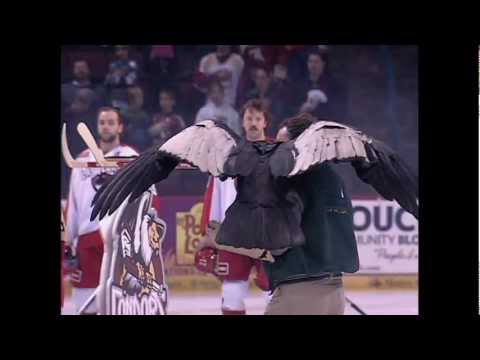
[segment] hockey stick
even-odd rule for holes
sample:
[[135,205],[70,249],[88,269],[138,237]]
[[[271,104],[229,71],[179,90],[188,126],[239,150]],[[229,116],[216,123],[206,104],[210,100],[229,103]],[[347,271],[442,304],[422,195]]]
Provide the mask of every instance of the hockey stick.
[[[105,157],[102,151],[98,146],[92,134],[88,128],[85,123],[82,122],[77,125],[77,130],[84,141],[93,154],[98,163],[105,167],[120,167],[125,165],[136,158],[138,156],[127,156]],[[179,164],[175,169],[195,169],[197,168],[187,164]]]
[[77,125],[77,130],[80,135],[92,153],[94,157],[99,164],[104,167],[120,167],[119,162],[115,161],[110,161],[106,160],[101,149],[99,148],[95,139],[85,123],[81,122]]
[[[67,165],[70,169],[79,168],[118,168],[126,165],[138,156],[132,156],[124,157],[120,156],[112,157],[104,157],[102,153],[96,150],[91,152],[102,160],[93,162],[89,161],[79,161],[74,159],[69,149],[66,134],[66,123],[64,123],[62,127],[61,141],[62,149],[62,154]],[[178,170],[189,170],[196,169],[198,168],[185,164],[180,164],[175,168]],[[92,144],[91,139],[93,136],[85,125],[86,130],[82,129],[82,134],[90,133],[90,136],[86,135],[84,139],[89,139],[87,145]],[[98,147],[95,142],[95,148],[99,148]]]
[[[67,140],[66,135],[66,125],[64,122],[62,129],[61,142],[62,150],[62,154],[66,163],[69,168],[96,168],[113,167],[111,166],[107,166],[100,164],[97,162],[87,162],[75,160],[72,155],[69,149]],[[115,167],[119,167],[115,163]]]
[[61,142],[62,150],[62,154],[66,163],[68,167],[73,168],[93,168],[104,167],[102,166],[96,162],[86,162],[75,160],[72,155],[69,149],[67,140],[66,135],[66,123],[64,123],[62,127]]
[[354,309],[362,315],[368,315],[363,311],[354,303],[347,297],[345,297],[346,301],[350,304],[353,309]]
[[72,155],[69,149],[66,134],[66,123],[64,123],[62,127],[61,142],[63,157],[68,167],[72,168],[101,168],[112,167],[117,168],[125,165],[137,157],[126,157],[122,159],[119,157],[111,158],[115,160],[106,160],[101,150],[97,146],[93,137],[85,124],[81,123],[78,125],[77,129],[94,156],[96,160],[95,162],[87,161],[87,162],[75,160]]

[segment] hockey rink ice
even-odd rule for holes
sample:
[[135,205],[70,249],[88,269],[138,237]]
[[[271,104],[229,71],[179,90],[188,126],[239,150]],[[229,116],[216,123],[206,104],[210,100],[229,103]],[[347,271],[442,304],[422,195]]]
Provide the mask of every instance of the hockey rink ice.
[[[374,291],[370,290],[368,291],[347,291],[346,296],[368,315],[418,315],[418,291],[414,290],[397,290],[393,291],[385,290]],[[168,309],[168,315],[220,315],[220,293],[175,294],[170,294]],[[259,292],[251,292],[246,301],[247,315],[262,315],[266,305],[266,299],[265,295]],[[74,314],[74,308],[69,299],[65,299],[65,304],[61,314],[66,315],[70,315]],[[346,308],[345,315],[361,315],[346,302]]]

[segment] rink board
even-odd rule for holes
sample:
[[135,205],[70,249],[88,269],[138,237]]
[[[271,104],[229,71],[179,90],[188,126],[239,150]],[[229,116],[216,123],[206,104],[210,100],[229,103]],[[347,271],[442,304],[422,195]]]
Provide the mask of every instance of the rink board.
[[[354,220],[360,260],[360,271],[353,275],[345,275],[344,280],[347,289],[357,290],[370,289],[418,289],[418,224],[412,217],[401,210],[396,203],[378,200],[363,200],[357,199],[353,201],[354,211]],[[164,241],[163,248],[166,270],[167,283],[171,292],[180,293],[194,291],[207,292],[220,290],[220,283],[215,277],[198,272],[193,265],[195,247],[201,236],[200,231],[200,223],[203,206],[203,196],[162,196],[159,215],[167,224],[168,229]],[[252,289],[256,288],[252,283]],[[69,291],[67,286],[67,297]]]

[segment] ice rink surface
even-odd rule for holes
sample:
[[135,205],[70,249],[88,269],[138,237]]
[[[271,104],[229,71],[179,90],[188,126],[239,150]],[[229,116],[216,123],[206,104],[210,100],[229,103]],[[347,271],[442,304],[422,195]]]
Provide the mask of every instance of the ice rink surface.
[[[383,290],[375,291],[372,290],[368,291],[347,291],[346,296],[368,315],[418,315],[418,292],[411,290],[401,290],[391,291]],[[170,294],[169,300],[168,311],[168,315],[220,315],[220,293],[211,293],[205,294],[199,293],[197,294]],[[267,299],[262,293],[252,292],[246,300],[247,315],[262,315],[265,308]],[[73,314],[74,310],[73,304],[67,300],[61,313],[66,315]],[[347,303],[346,308],[345,315],[361,315]]]

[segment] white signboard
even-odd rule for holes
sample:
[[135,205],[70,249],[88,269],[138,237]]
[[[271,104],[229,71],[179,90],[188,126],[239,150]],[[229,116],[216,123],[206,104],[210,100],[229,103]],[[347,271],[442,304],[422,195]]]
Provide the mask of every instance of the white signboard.
[[410,214],[406,212],[395,202],[380,200],[352,200],[354,211],[354,225],[360,262],[360,268],[357,274],[407,274],[418,273],[418,221]]

